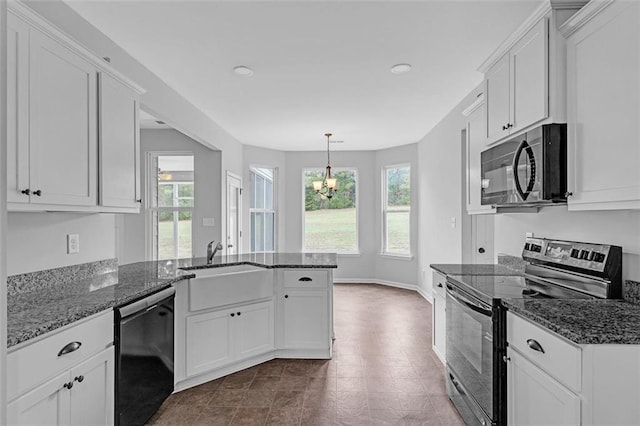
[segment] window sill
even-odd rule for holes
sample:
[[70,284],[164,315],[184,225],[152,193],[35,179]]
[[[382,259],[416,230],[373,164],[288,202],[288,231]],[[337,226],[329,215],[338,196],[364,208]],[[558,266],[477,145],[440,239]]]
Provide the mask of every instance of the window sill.
[[325,251],[303,251],[303,253],[334,253],[339,257],[361,257],[361,252],[345,252]]
[[411,261],[413,260],[414,256],[410,254],[406,255],[401,254],[389,253],[378,253],[378,256],[387,258],[400,260]]

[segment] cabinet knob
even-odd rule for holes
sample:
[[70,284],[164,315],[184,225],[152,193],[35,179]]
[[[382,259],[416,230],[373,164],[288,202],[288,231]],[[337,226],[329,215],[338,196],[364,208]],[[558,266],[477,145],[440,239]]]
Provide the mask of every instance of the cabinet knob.
[[481,246],[478,250],[479,253],[481,254],[485,253],[485,249],[482,247]]
[[230,316],[233,317],[235,316],[235,313],[231,313]]
[[37,191],[33,191],[33,194],[37,196],[41,196],[42,195],[42,191],[40,190],[35,190]]
[[82,375],[76,377],[75,376],[74,381],[76,381],[80,383],[84,380],[84,376]]
[[508,362],[512,361],[511,360],[511,358],[506,356],[507,355],[503,355],[503,358],[502,358],[505,363]]
[[507,123],[507,129],[514,127],[513,126],[513,124],[511,123]]
[[240,316],[241,314],[241,312],[237,312],[237,315]]
[[141,199],[137,199],[136,202],[138,203],[142,203],[143,200],[140,198]]
[[73,382],[68,382],[63,385],[63,387],[67,389],[71,389],[73,386]]
[[437,286],[438,288],[442,288],[443,287],[442,283],[438,283]]
[[565,197],[567,198],[573,195],[573,193],[571,192],[565,192]]
[[286,295],[283,297],[287,298],[290,296]]
[[21,193],[25,195],[30,195],[31,192],[30,189],[27,188],[27,189],[22,190]]

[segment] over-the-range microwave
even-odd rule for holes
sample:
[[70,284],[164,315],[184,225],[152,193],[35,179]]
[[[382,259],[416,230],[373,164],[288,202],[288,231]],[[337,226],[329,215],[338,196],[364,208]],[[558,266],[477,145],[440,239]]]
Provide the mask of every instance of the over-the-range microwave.
[[557,203],[566,203],[567,189],[567,124],[546,124],[531,130],[521,135],[489,148],[481,153],[481,204],[499,207],[542,206]]

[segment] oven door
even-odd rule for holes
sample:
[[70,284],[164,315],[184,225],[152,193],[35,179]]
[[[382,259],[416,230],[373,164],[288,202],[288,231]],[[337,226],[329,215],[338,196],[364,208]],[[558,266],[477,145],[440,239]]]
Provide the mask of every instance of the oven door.
[[494,316],[492,307],[468,294],[450,283],[447,283],[446,312],[446,360],[449,373],[448,387],[449,395],[461,413],[465,417],[465,413],[473,413],[475,418],[464,418],[467,424],[491,424],[495,422],[498,413],[494,411],[494,346],[493,323]]

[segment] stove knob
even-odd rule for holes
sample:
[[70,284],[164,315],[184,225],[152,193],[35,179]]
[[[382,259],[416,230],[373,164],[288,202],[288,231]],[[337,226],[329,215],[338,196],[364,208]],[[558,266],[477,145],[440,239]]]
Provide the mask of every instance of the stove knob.
[[526,243],[525,246],[525,250],[529,251],[531,249],[531,245],[530,243]]
[[587,250],[581,250],[580,255],[580,259],[586,260],[587,258],[588,260],[589,252],[588,250]]
[[571,252],[570,257],[578,259],[579,257],[580,251],[577,249],[572,249]]
[[592,251],[589,255],[588,258],[589,261],[593,261],[596,256],[597,253]]

